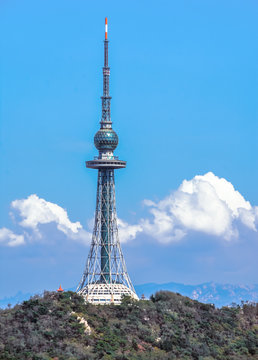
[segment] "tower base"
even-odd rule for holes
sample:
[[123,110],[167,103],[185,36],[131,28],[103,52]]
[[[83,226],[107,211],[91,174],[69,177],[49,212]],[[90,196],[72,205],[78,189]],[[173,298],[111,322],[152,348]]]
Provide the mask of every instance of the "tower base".
[[117,305],[121,304],[122,296],[129,296],[136,300],[139,300],[138,296],[126,286],[122,284],[116,284],[98,283],[96,284],[90,284],[81,289],[78,293],[85,298],[85,301],[95,304],[110,304],[112,303]]

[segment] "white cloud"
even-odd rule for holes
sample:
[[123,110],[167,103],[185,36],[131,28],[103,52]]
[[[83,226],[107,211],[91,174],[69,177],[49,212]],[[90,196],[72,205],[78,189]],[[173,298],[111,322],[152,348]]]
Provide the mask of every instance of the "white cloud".
[[[158,202],[145,199],[144,203],[149,212],[149,217],[139,220],[138,224],[131,225],[118,218],[119,235],[121,242],[125,243],[134,239],[141,233],[164,243],[179,241],[186,236],[189,232],[194,231],[217,237],[228,241],[239,236],[240,229],[239,224],[253,231],[257,231],[258,225],[258,207],[253,207],[239,192],[234,189],[233,185],[224,178],[219,178],[211,172],[204,175],[198,175],[190,180],[184,180],[177,190]],[[44,225],[52,223],[56,224],[56,228],[63,233],[71,240],[75,240],[88,245],[91,240],[91,228],[89,231],[83,228],[80,222],[72,222],[69,218],[66,210],[56,204],[47,201],[34,194],[25,199],[16,200],[11,203],[13,215],[19,214],[22,235],[18,235],[5,228],[0,229],[0,243],[10,246],[18,246],[42,237],[45,229]],[[94,219],[91,219],[88,224],[88,228],[93,227]]]
[[82,226],[79,222],[72,223],[69,219],[67,211],[58,205],[47,201],[34,194],[25,199],[16,200],[11,203],[12,208],[18,211],[19,215],[21,216],[22,220],[19,224],[23,227],[31,229],[38,233],[40,229],[37,227],[41,224],[47,224],[53,222],[57,223],[57,228],[61,231],[67,235],[71,233],[75,234],[78,233]]
[[148,200],[144,202],[152,215],[152,221],[146,220],[142,222],[143,230],[161,242],[165,242],[179,240],[183,237],[190,231],[196,231],[220,237],[226,240],[238,237],[238,223],[240,222],[253,231],[257,231],[255,223],[257,222],[258,214],[257,208],[252,208],[251,204],[237,191],[236,191],[231,183],[224,179],[216,176],[211,172],[204,175],[198,175],[190,180],[184,180],[178,189],[159,202],[155,203]]
[[[234,189],[233,185],[224,178],[220,178],[210,172],[204,175],[198,175],[190,180],[184,180],[177,190],[173,192],[162,200],[156,203],[150,200],[144,200],[144,204],[148,209],[151,216],[145,219],[141,219],[138,225],[131,225],[124,223],[122,230],[124,239],[130,233],[129,239],[131,240],[137,236],[140,232],[152,237],[160,242],[166,243],[178,241],[185,237],[189,232],[194,231],[217,237],[228,241],[239,236],[239,223],[253,231],[257,231],[258,215],[258,207],[253,207],[239,192]],[[135,233],[130,229],[136,229]]]
[[21,219],[19,223],[23,235],[18,235],[8,229],[4,228],[0,229],[0,244],[11,246],[16,246],[31,242],[43,237],[46,235],[46,228],[43,226],[52,223],[56,224],[56,229],[64,233],[67,238],[86,244],[89,244],[91,240],[91,233],[83,229],[82,225],[78,222],[71,222],[68,216],[67,211],[58,205],[47,201],[34,194],[27,197],[29,198],[16,200],[11,203],[12,212],[11,214],[13,219],[15,220],[17,213]]
[[122,243],[124,243],[134,239],[137,235],[138,233],[143,231],[142,226],[140,225],[130,225],[126,222],[120,219],[118,219],[119,238]]
[[25,244],[24,236],[22,235],[18,235],[14,233],[10,230],[6,228],[1,228],[0,231],[0,245],[1,243],[8,246],[13,247]]

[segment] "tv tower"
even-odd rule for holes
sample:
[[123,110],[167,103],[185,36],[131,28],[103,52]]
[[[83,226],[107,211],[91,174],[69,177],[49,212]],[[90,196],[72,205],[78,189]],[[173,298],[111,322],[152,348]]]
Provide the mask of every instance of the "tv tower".
[[95,146],[99,151],[99,155],[92,160],[86,162],[86,168],[98,169],[97,195],[96,204],[95,221],[90,249],[84,272],[81,280],[77,288],[77,292],[85,297],[86,301],[96,304],[104,304],[111,303],[120,304],[122,295],[128,295],[136,299],[138,299],[128,274],[122,252],[118,235],[115,192],[114,169],[126,168],[126,162],[118,159],[113,153],[118,144],[118,137],[116,133],[112,128],[112,123],[110,115],[110,106],[111,98],[109,94],[109,83],[110,69],[108,65],[108,42],[107,19],[106,17],[105,22],[104,56],[103,79],[102,116],[100,123],[100,128],[94,137],[94,142]]

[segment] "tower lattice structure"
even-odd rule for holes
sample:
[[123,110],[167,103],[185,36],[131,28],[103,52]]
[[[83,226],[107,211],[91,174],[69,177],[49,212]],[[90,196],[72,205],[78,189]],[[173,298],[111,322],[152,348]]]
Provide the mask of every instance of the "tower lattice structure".
[[111,98],[109,94],[109,84],[110,68],[108,65],[108,48],[107,25],[107,17],[105,23],[104,57],[103,78],[102,115],[100,123],[100,128],[94,137],[94,143],[100,154],[92,160],[86,162],[86,168],[98,169],[98,176],[95,220],[91,245],[83,276],[77,288],[77,292],[85,297],[86,301],[98,304],[112,303],[119,304],[123,295],[128,295],[136,299],[138,299],[127,271],[119,240],[117,220],[115,190],[114,169],[126,168],[126,162],[118,159],[113,153],[118,144],[118,137],[116,133],[112,128],[112,124],[110,112],[110,106]]

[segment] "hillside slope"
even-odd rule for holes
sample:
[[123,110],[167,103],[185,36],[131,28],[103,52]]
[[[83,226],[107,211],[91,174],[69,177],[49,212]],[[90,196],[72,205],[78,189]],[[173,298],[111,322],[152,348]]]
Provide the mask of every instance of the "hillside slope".
[[74,292],[66,292],[61,294],[46,292],[42,298],[37,296],[11,309],[0,310],[0,360],[34,359],[54,360],[115,359],[119,360],[142,359],[196,359],[203,360],[222,359],[258,359],[258,353],[257,349],[258,305],[246,305],[242,307],[217,309],[211,305],[203,304],[174,293],[162,291],[153,296],[151,300],[135,302],[126,297],[120,306],[109,305],[105,306],[99,305],[84,304],[83,299]]

